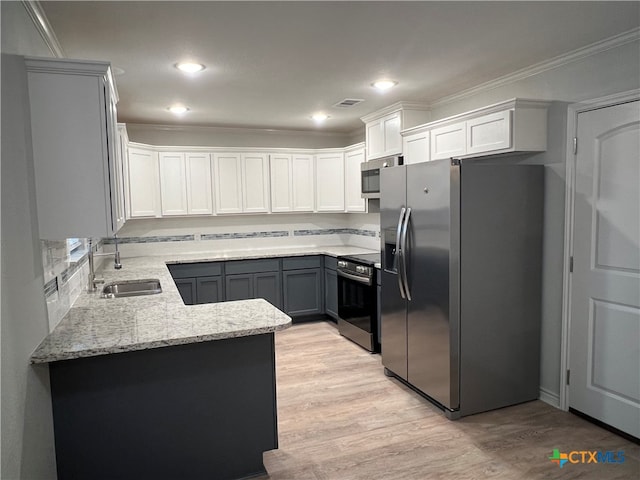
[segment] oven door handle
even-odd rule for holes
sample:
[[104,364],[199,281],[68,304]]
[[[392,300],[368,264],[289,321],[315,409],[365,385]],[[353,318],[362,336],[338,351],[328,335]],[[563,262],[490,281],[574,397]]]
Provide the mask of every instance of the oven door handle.
[[339,270],[338,269],[337,273],[338,276],[369,286],[373,285],[372,284],[372,279],[351,274],[350,273]]
[[398,266],[396,267],[397,273],[398,285],[400,292],[401,298],[404,299],[406,298],[405,293],[404,286],[402,278],[403,250],[402,252],[401,236],[403,221],[405,216],[406,208],[402,207],[398,220],[397,228],[396,233],[396,245],[395,252],[396,260],[394,263]]

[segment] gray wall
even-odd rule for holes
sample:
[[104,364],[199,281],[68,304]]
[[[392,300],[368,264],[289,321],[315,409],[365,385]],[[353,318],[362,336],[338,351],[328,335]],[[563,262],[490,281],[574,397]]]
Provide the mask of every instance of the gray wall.
[[1,447],[2,454],[0,475],[2,479],[56,479],[51,403],[48,374],[48,367],[34,367],[29,364],[29,357],[32,351],[49,332],[43,290],[43,273],[35,207],[34,186],[26,78],[22,57],[5,53],[51,56],[20,2],[1,2],[2,26],[2,64],[1,93],[2,97],[1,166],[1,234],[2,238],[1,345],[1,418],[2,422]]
[[559,400],[562,314],[563,262],[564,237],[566,140],[568,135],[573,136],[574,132],[567,132],[567,106],[572,103],[640,88],[640,42],[636,41],[613,49],[608,50],[491,90],[487,90],[452,101],[434,105],[432,113],[435,120],[516,97],[548,100],[553,101],[548,115],[548,151],[532,157],[531,162],[546,164],[545,179],[546,185],[544,210],[543,271],[541,389],[546,400],[557,404]]

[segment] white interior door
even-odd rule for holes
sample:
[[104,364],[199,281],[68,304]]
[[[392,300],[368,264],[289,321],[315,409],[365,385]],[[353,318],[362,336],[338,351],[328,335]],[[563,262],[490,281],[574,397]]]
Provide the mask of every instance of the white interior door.
[[640,437],[640,145],[640,102],[636,101],[578,114],[576,169],[573,248],[574,270],[571,281],[570,360],[569,406],[577,410],[636,437]]

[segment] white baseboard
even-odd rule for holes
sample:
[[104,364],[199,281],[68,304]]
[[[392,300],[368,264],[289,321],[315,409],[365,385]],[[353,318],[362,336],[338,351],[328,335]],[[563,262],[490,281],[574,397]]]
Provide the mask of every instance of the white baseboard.
[[544,402],[556,408],[560,408],[560,402],[559,395],[543,388],[540,388],[539,399]]

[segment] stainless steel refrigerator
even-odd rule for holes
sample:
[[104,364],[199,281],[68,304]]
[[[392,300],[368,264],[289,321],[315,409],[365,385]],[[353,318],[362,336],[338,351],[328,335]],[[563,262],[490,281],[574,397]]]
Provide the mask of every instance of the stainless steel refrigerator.
[[539,394],[540,323],[541,309],[541,262],[544,178],[542,165],[518,165],[508,158],[499,160],[441,160],[382,169],[380,210],[382,259],[381,332],[382,361],[386,374],[396,376],[440,406],[451,419],[536,399]]

